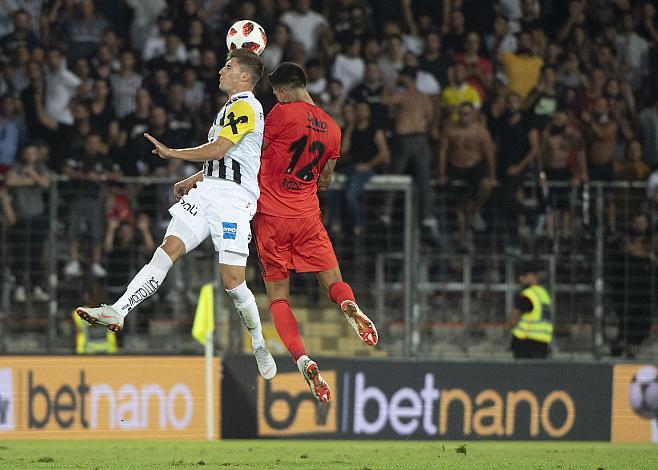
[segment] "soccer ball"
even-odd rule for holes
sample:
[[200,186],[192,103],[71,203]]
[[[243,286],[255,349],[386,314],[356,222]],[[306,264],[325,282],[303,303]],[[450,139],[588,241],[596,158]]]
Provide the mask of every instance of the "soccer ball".
[[267,39],[265,31],[259,24],[251,20],[241,20],[233,24],[227,33],[226,40],[227,48],[231,51],[238,48],[245,48],[259,55],[263,52],[267,43]]
[[639,416],[650,419],[658,417],[658,369],[653,366],[646,366],[639,369],[629,385],[629,403],[631,407]]

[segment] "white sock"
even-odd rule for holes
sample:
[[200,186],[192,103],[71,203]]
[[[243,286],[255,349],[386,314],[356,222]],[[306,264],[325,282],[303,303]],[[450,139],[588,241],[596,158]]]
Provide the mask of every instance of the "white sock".
[[246,281],[233,289],[225,290],[232,299],[237,310],[251,337],[253,349],[266,344],[262,332],[262,328],[257,305],[253,294],[247,286]]
[[126,288],[126,291],[120,299],[115,303],[112,306],[120,315],[124,317],[135,307],[144,300],[156,292],[164,280],[169,270],[173,265],[172,260],[162,248],[158,246],[150,262],[143,267],[136,275]]

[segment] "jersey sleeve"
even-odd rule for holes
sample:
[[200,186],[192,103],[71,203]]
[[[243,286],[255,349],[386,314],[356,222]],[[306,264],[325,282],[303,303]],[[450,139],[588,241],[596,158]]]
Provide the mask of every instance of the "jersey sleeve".
[[265,123],[263,141],[264,143],[268,143],[276,139],[283,131],[286,122],[284,114],[283,107],[277,104],[270,111],[265,119]]
[[334,137],[334,144],[327,158],[331,160],[336,160],[340,158],[341,138],[341,132],[340,128],[336,126],[333,137]]
[[253,131],[255,127],[255,113],[253,108],[247,101],[240,99],[230,105],[223,120],[222,127],[219,132],[218,136],[226,138],[235,144],[241,140],[246,134]]

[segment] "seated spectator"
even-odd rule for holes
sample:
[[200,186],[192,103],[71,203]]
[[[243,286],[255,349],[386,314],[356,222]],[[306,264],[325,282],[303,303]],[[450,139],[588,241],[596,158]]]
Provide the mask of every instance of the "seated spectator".
[[452,80],[450,85],[444,89],[441,95],[441,118],[447,123],[448,121],[455,122],[459,120],[458,108],[463,103],[469,103],[474,109],[479,110],[481,107],[481,101],[480,96],[476,89],[466,81],[467,73],[466,66],[462,63],[456,63],[451,67],[450,72]]
[[521,32],[518,36],[518,47],[516,53],[506,53],[501,56],[501,61],[503,69],[509,83],[510,90],[515,92],[523,98],[535,87],[539,80],[541,69],[543,65],[543,60],[533,52],[532,45],[532,38],[529,32]]
[[45,270],[43,266],[43,254],[44,244],[49,232],[49,225],[47,209],[44,203],[44,193],[49,188],[50,182],[49,172],[44,162],[40,160],[39,152],[36,145],[28,145],[22,149],[20,161],[11,168],[7,174],[7,185],[11,192],[16,219],[16,223],[10,232],[10,241],[12,248],[12,270],[16,279],[16,287],[14,293],[15,302],[25,302],[27,298],[26,287],[32,287],[32,300],[38,302],[46,302],[49,298],[43,288],[46,281]]
[[347,96],[363,79],[365,71],[365,64],[363,60],[360,56],[361,48],[361,40],[354,36],[350,36],[344,41],[343,48],[343,52],[336,55],[332,69],[332,78],[339,80],[343,85],[343,93]]
[[79,87],[81,83],[80,79],[67,68],[64,57],[59,49],[55,48],[48,49],[47,60],[47,66],[45,96],[45,109],[49,116],[59,123],[69,125],[73,124],[73,118],[69,106],[71,101],[76,95]]
[[458,188],[460,195],[457,210],[457,223],[459,239],[470,252],[473,248],[469,242],[470,237],[467,231],[467,225],[471,225],[477,231],[486,230],[486,225],[480,213],[482,205],[488,198],[495,182],[495,173],[494,148],[491,137],[487,129],[475,119],[475,111],[472,103],[464,102],[458,106],[458,122],[446,128],[439,150],[439,184],[444,185],[450,182],[459,181],[466,184],[466,197],[463,188]]
[[466,81],[476,89],[479,93],[481,102],[485,102],[486,94],[491,88],[493,80],[493,71],[491,62],[487,59],[481,56],[480,51],[481,44],[479,35],[475,32],[471,32],[466,35],[464,48],[464,52],[455,54],[454,58],[455,62],[466,65],[467,75]]
[[345,196],[350,215],[350,224],[354,235],[359,236],[363,234],[363,213],[361,198],[364,187],[376,172],[383,167],[387,166],[390,161],[390,153],[383,130],[372,122],[370,107],[367,102],[360,102],[356,104],[352,120],[346,123],[342,133],[341,150],[341,155],[347,155],[350,167],[347,172],[349,179],[345,192]]
[[13,12],[13,32],[10,33],[0,38],[0,53],[11,58],[19,47],[25,47],[30,51],[39,44],[38,38],[30,28],[30,15],[26,10],[20,9]]
[[95,53],[101,42],[103,32],[108,28],[109,24],[106,19],[101,16],[96,14],[93,0],[82,0],[79,4],[79,15],[69,22],[68,29],[69,45],[68,43],[69,58],[72,59],[79,57],[87,57]]
[[102,260],[103,214],[101,201],[103,190],[103,183],[117,179],[121,174],[119,166],[108,159],[107,155],[103,155],[103,141],[98,133],[92,132],[86,136],[84,149],[82,153],[67,160],[64,169],[64,173],[71,181],[71,195],[67,199],[68,221],[69,259],[64,271],[65,275],[72,277],[78,277],[82,275],[82,269],[80,261],[79,242],[81,235],[81,222],[85,223],[91,239],[92,249],[91,272],[94,277],[106,277],[106,271],[101,264]]
[[22,135],[24,132],[23,125],[17,111],[17,104],[15,98],[9,95],[4,95],[0,97],[0,174],[4,174],[15,162]]
[[135,96],[137,92],[142,85],[143,79],[141,75],[135,71],[136,63],[135,55],[132,51],[126,50],[121,53],[120,60],[120,68],[118,72],[111,75],[110,82],[112,91],[113,105],[116,116],[121,119],[131,113],[135,110]]

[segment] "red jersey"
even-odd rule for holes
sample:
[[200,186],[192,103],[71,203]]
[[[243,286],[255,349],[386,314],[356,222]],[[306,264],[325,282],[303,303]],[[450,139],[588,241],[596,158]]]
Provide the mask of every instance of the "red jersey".
[[269,215],[285,218],[305,218],[320,212],[317,195],[317,179],[328,159],[339,159],[341,136],[340,129],[330,116],[319,107],[305,102],[298,101],[290,103],[278,103],[266,117],[260,170],[259,175],[260,197],[258,201],[258,212]]

